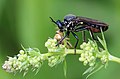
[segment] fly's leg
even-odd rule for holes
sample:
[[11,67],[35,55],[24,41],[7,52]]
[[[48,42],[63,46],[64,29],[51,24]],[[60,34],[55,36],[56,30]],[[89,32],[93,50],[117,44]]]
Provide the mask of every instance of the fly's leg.
[[75,55],[76,53],[76,48],[78,44],[79,39],[77,35],[73,32],[71,32],[76,39],[77,40],[75,44],[74,49]]
[[64,39],[68,36],[69,36],[70,32],[68,30],[67,32],[63,38],[56,44],[56,46],[60,46],[58,45],[61,44]]
[[96,41],[98,41],[94,36],[93,32],[90,30],[89,30],[91,38]]
[[85,31],[82,31],[82,34],[83,42],[86,42],[86,38]]

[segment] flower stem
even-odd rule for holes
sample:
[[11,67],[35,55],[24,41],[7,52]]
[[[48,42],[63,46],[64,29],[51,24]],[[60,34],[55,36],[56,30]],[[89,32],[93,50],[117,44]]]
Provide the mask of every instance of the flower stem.
[[65,52],[66,54],[81,54],[82,52],[82,50],[76,49],[76,53],[75,53],[74,49],[66,49]]
[[52,52],[46,53],[43,55],[48,56],[57,55],[61,54],[81,54],[82,52],[82,50],[76,49],[76,53],[74,51],[74,49],[65,49],[65,52]]
[[120,63],[120,58],[116,57],[112,55],[109,55],[109,61],[111,61],[115,62]]

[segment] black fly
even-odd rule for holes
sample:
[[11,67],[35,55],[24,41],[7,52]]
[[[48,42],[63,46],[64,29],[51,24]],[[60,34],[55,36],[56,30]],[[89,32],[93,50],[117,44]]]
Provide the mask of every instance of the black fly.
[[108,29],[108,25],[106,23],[98,21],[99,20],[96,20],[89,18],[79,16],[71,15],[73,14],[69,14],[64,17],[64,21],[59,21],[61,20],[54,21],[51,17],[49,18],[53,21],[52,22],[56,24],[61,32],[66,32],[65,36],[58,42],[56,46],[59,46],[57,45],[61,44],[62,41],[68,36],[69,36],[70,33],[72,33],[72,34],[76,39],[77,40],[74,47],[75,52],[76,54],[76,49],[79,39],[77,35],[74,33],[77,32],[82,31],[83,35],[83,41],[86,41],[85,36],[85,30],[88,30],[89,31],[91,36],[93,39],[94,40],[96,40],[94,37],[93,33],[99,33],[101,30],[100,30],[101,28],[104,32],[105,31]]

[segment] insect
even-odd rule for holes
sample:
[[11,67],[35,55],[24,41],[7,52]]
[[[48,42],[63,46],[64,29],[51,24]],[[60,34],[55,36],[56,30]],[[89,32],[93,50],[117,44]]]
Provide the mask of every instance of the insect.
[[61,32],[66,32],[66,33],[62,39],[58,42],[56,46],[59,46],[57,45],[61,44],[62,41],[68,36],[69,36],[70,33],[72,33],[72,35],[76,38],[76,42],[74,48],[75,54],[76,52],[76,48],[78,44],[79,40],[78,36],[74,33],[76,32],[80,32],[81,30],[83,37],[83,41],[86,41],[85,35],[85,31],[88,30],[90,33],[91,38],[94,40],[96,40],[93,33],[97,33],[101,32],[101,28],[103,32],[107,30],[108,28],[108,24],[107,24],[103,22],[101,22],[97,20],[89,18],[78,16],[76,16],[72,14],[69,14],[65,16],[63,21],[58,20],[56,21],[50,17],[51,21],[56,24]]

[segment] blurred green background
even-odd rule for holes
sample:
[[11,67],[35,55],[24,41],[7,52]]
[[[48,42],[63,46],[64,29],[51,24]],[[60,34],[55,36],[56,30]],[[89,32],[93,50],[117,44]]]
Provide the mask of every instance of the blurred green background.
[[[53,17],[56,20],[61,19],[59,20],[63,20],[63,17],[67,14],[73,14],[92,18],[100,20],[109,24],[109,28],[105,33],[106,40],[108,45],[108,48],[112,55],[114,55],[120,58],[120,9],[120,0],[0,0],[0,79],[65,79],[63,71],[63,64],[61,64],[53,68],[50,68],[45,62],[41,69],[37,75],[33,75],[36,73],[31,71],[24,77],[23,78],[23,73],[18,73],[15,75],[4,71],[1,66],[7,58],[7,56],[13,56],[18,53],[19,50],[22,49],[21,44],[25,47],[34,47],[39,48],[41,52],[47,52],[47,50],[44,45],[44,44],[48,38],[49,37],[53,37],[55,33],[56,29],[55,28],[56,26],[50,21],[49,16]],[[67,67],[68,65],[67,74],[67,79],[85,79],[85,77],[81,75],[85,70],[88,67],[84,67],[78,60],[79,56],[75,55],[70,55],[66,57],[67,61]],[[110,63],[106,69],[104,68],[99,71],[91,76],[89,79],[120,79],[120,64],[112,62],[108,62]],[[72,43],[74,43],[75,39],[71,36]],[[80,38],[81,38],[81,33],[77,33]],[[82,39],[79,40],[82,41]]]

